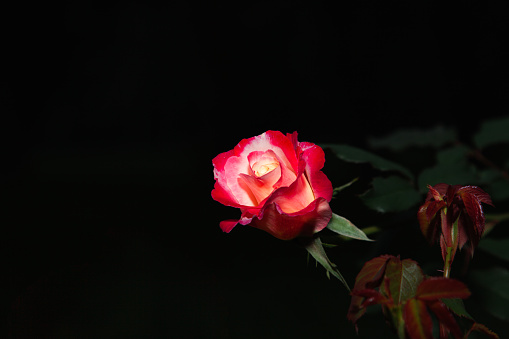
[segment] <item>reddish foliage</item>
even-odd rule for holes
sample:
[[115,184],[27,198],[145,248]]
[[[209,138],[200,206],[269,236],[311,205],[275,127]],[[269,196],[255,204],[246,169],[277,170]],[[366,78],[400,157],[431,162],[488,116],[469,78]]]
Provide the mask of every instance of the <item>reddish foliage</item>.
[[[440,242],[444,259],[447,252],[444,247],[450,247],[453,255],[458,248],[461,249],[467,244],[466,249],[472,256],[484,231],[485,224],[485,220],[482,203],[488,204],[493,206],[490,196],[480,188],[476,186],[449,185],[441,183],[432,187],[428,185],[429,191],[424,204],[420,208],[418,212],[418,218],[421,230],[427,240],[431,243]],[[453,232],[453,228],[457,221],[458,232]]]
[[397,328],[403,326],[408,338],[432,338],[432,329],[433,325],[430,311],[434,314],[440,325],[442,335],[446,339],[450,333],[456,338],[461,338],[461,331],[454,316],[441,299],[448,298],[467,298],[471,293],[461,281],[440,277],[425,278],[420,268],[416,262],[408,259],[402,260],[393,256],[384,255],[373,259],[367,262],[358,274],[352,294],[352,299],[348,313],[348,318],[357,327],[356,323],[363,314],[368,306],[380,304],[387,310],[386,316],[393,317],[389,321]]

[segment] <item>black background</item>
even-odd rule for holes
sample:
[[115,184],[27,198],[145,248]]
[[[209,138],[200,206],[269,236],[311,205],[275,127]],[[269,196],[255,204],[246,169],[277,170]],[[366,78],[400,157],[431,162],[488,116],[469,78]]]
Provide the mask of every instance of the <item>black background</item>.
[[[482,120],[506,114],[509,104],[508,55],[509,7],[505,1],[368,1],[326,2],[261,1],[232,4],[217,2],[172,1],[163,3],[130,1],[101,3],[81,2],[12,5],[3,11],[2,35],[3,74],[1,78],[3,171],[2,299],[3,325],[12,338],[232,338],[313,337],[332,338],[354,336],[353,328],[345,319],[349,296],[336,281],[326,279],[322,269],[307,264],[305,251],[250,228],[238,226],[229,235],[221,232],[218,221],[238,217],[238,211],[211,200],[213,182],[211,158],[234,147],[239,141],[271,129],[286,132],[298,131],[300,141],[345,143],[364,147],[367,136],[379,136],[402,127],[428,127],[441,124],[458,128],[460,140],[468,142]],[[348,244],[336,254],[351,284],[357,271],[348,255],[349,245],[371,250],[366,244]]]

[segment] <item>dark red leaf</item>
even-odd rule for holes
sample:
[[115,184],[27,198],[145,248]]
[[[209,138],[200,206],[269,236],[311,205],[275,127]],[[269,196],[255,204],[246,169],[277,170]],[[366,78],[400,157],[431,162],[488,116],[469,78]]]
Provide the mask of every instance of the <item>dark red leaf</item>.
[[453,334],[454,338],[462,338],[462,332],[456,320],[445,304],[442,301],[438,300],[437,301],[429,302],[427,304],[428,308],[435,314],[439,322],[447,331]]
[[457,191],[462,187],[459,185],[449,185],[448,189],[447,187],[447,194],[446,192],[447,199],[447,203],[449,207],[453,202]]
[[440,339],[449,339],[449,335],[450,331],[441,323],[439,323],[439,335]]
[[440,230],[436,221],[435,218],[438,211],[445,206],[445,201],[427,201],[419,208],[418,213],[418,219],[422,233],[428,241],[431,244],[438,240],[438,233]]
[[361,305],[361,308],[365,308],[372,305],[381,304],[388,304],[392,303],[392,301],[384,296],[379,292],[373,289],[355,290],[355,288],[352,292],[352,295],[357,296],[365,298],[364,299]]
[[474,226],[473,222],[468,215],[465,213],[460,216],[458,224],[459,238],[458,246],[461,250],[467,243],[466,249],[469,255],[472,257],[474,253],[474,251],[478,244],[481,238],[482,234],[480,235],[476,230]]
[[[357,275],[353,291],[358,291],[367,289],[371,289],[379,287],[385,272],[387,261],[395,257],[388,255],[383,255],[366,262],[362,269]],[[364,301],[364,297],[357,295],[352,295],[352,297],[347,316],[348,319],[355,324],[358,319],[365,313],[365,309],[362,305]]]
[[489,204],[489,205],[493,206],[493,204],[490,195],[480,188],[476,186],[464,186],[459,189],[458,193],[463,192],[473,195],[477,198],[476,199],[483,203]]
[[440,277],[431,277],[421,282],[417,288],[416,294],[416,298],[422,300],[431,301],[440,299],[445,298],[457,298],[464,299],[470,296],[470,292],[465,284],[457,280]]
[[489,337],[493,339],[499,339],[499,337],[496,333],[492,331],[484,325],[482,324],[476,323],[475,322],[466,334],[464,338],[468,338],[469,335],[474,331],[476,331],[481,332],[485,334]]
[[440,215],[441,229],[446,245],[446,246],[451,247],[453,246],[453,242],[454,242],[452,231],[453,225],[456,220],[457,219],[450,218],[453,213],[453,207],[451,207],[447,209],[447,214],[445,214],[445,210],[441,210]]
[[431,221],[436,215],[438,211],[439,211],[446,206],[446,205],[445,201],[432,201],[426,211],[427,218]]
[[396,257],[389,255],[383,255],[367,261],[361,270],[358,274],[355,282],[354,289],[374,288],[380,286],[383,277],[386,269],[387,262],[392,259],[396,259]]
[[485,219],[481,203],[475,196],[464,192],[459,192],[460,196],[463,202],[465,210],[468,215],[473,222],[475,233],[481,236],[484,229]]
[[441,252],[444,263],[446,261],[447,251],[447,244],[445,242],[444,236],[442,235],[440,236],[440,240]]
[[432,328],[433,326],[431,317],[427,310],[425,302],[417,299],[409,299],[405,305],[403,312],[403,317],[405,322],[405,326],[408,334],[411,339],[428,339],[433,338],[432,333]]
[[444,183],[440,183],[433,186],[428,185],[429,190],[427,195],[426,200],[430,200],[433,199],[436,201],[443,200],[443,198],[446,194],[449,185]]

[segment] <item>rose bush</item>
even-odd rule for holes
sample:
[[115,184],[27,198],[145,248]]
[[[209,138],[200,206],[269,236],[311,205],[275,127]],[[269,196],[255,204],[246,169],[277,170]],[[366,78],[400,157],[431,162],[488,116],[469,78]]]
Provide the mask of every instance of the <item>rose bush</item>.
[[329,205],[333,190],[331,182],[321,170],[325,162],[324,151],[315,144],[297,141],[297,132],[285,135],[278,131],[268,131],[260,135],[242,140],[234,149],[220,154],[213,159],[215,185],[211,195],[213,199],[225,205],[241,209],[241,216],[239,220],[226,220],[219,223],[223,232],[230,232],[238,223],[255,227],[265,231],[282,240],[287,240],[302,236],[310,236],[326,227],[333,215]]

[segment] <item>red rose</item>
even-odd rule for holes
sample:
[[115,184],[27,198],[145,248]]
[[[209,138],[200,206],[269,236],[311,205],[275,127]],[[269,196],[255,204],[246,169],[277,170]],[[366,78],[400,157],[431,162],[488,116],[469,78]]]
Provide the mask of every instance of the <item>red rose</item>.
[[213,199],[225,205],[239,208],[241,212],[240,220],[226,220],[219,223],[223,232],[230,232],[237,224],[250,225],[263,230],[282,240],[287,240],[302,236],[310,236],[326,227],[332,216],[332,212],[328,203],[332,196],[333,189],[330,181],[321,170],[325,162],[324,151],[315,144],[297,141],[297,132],[285,135],[278,131],[267,131],[261,135],[243,140],[232,150],[220,154],[213,159],[215,184],[212,194]]

